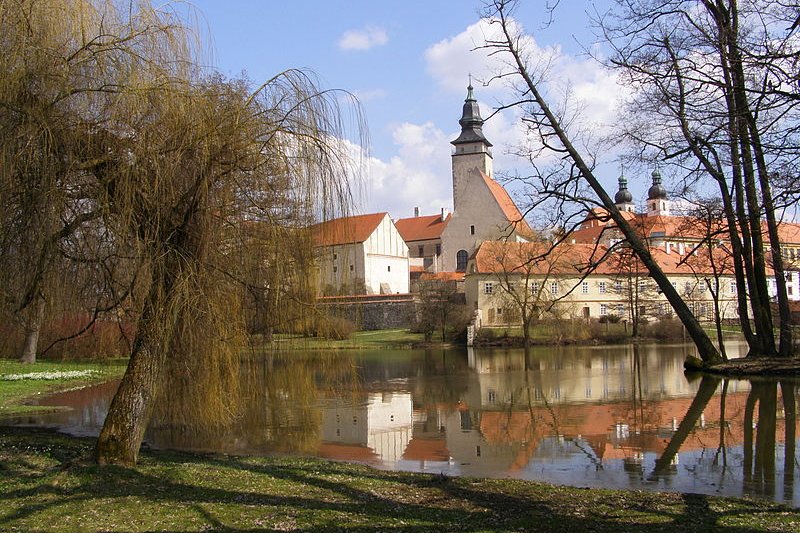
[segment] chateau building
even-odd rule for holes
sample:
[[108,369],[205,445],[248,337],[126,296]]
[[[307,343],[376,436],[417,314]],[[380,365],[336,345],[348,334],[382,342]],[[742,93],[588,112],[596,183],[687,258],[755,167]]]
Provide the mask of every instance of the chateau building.
[[[628,248],[619,244],[624,237],[604,209],[596,208],[589,212],[581,226],[551,251],[549,242],[514,243],[510,242],[484,242],[470,259],[465,286],[467,305],[477,311],[482,325],[510,325],[519,323],[523,308],[537,317],[589,318],[614,315],[622,320],[662,318],[672,316],[672,309],[649,275],[647,270]],[[620,177],[615,202],[624,217],[649,245],[651,254],[700,321],[714,320],[717,312],[722,320],[737,320],[737,293],[730,249],[725,241],[721,220],[703,221],[699,217],[671,215],[672,205],[658,171],[654,170],[645,213],[636,213],[625,177]],[[800,301],[800,280],[794,260],[799,258],[800,224],[782,223],[779,232],[789,267],[786,272],[787,292],[791,300]],[[768,284],[771,298],[777,293],[774,278]],[[706,235],[718,231],[721,237],[709,242]]]

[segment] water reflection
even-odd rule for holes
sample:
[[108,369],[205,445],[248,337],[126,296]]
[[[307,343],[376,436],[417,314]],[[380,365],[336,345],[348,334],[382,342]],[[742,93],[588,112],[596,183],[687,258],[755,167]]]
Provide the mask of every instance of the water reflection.
[[[149,429],[146,439],[150,446],[244,454],[294,453],[365,462],[384,468],[466,475],[535,479],[582,486],[670,490],[729,495],[751,494],[800,505],[800,495],[794,481],[798,474],[796,396],[796,380],[727,381],[709,377],[689,381],[682,371],[686,345],[644,345],[608,347],[548,347],[528,350],[412,351],[364,353],[276,354],[250,357],[242,369],[240,398],[231,398],[232,422],[198,425],[181,417],[185,410],[165,408]],[[108,385],[91,401],[87,390],[74,397],[49,399],[50,403],[66,402],[77,407],[76,411],[16,422],[57,425],[82,434],[98,430],[112,386]],[[180,391],[174,391],[167,406],[179,404]]]

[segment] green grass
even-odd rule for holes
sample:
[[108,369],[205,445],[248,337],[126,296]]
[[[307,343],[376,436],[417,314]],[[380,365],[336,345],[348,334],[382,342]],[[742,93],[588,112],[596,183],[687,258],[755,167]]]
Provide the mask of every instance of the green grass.
[[295,335],[275,335],[272,342],[264,346],[276,349],[301,349],[312,350],[335,349],[362,349],[367,350],[409,348],[416,344],[421,343],[423,339],[422,334],[413,333],[406,329],[395,329],[391,330],[363,331],[354,332],[349,339],[335,340],[306,337]]
[[72,371],[91,370],[96,372],[89,377],[49,380],[39,380],[27,379],[16,381],[10,381],[0,380],[0,417],[5,417],[45,410],[53,410],[53,406],[39,406],[25,405],[26,401],[36,396],[85,385],[91,383],[104,381],[116,377],[121,376],[125,369],[126,360],[114,360],[107,362],[52,362],[44,361],[31,364],[23,364],[13,360],[0,359],[0,375]]
[[0,428],[0,530],[5,531],[340,531],[437,531],[638,532],[642,533],[780,531],[800,531],[800,511],[768,502],[681,494],[581,489],[512,480],[490,480],[378,471],[362,466],[308,459],[207,456],[144,451],[136,468],[98,467],[90,459],[94,440],[71,438],[40,430]]

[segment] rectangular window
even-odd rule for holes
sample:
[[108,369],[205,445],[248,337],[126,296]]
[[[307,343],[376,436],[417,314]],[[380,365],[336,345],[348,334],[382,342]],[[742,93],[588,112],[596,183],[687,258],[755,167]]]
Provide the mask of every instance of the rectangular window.
[[333,260],[336,260],[337,259],[337,255],[335,252],[333,255]]
[[424,246],[418,246],[418,257],[423,257],[424,255]]
[[617,304],[616,308],[616,312],[618,316],[624,316],[625,312],[625,308],[623,304]]
[[639,293],[644,293],[646,290],[646,282],[644,281],[639,281],[638,285],[639,289]]
[[605,294],[606,292],[606,284],[604,281],[600,281],[598,285],[600,294]]
[[550,287],[551,296],[552,295],[554,296],[558,295],[559,288],[558,286],[558,282],[551,282]]
[[337,271],[337,266],[334,265],[333,268],[333,272],[336,273]]
[[354,265],[350,264],[352,265],[349,265],[349,269],[351,272],[354,271]]
[[476,226],[472,225],[470,227],[470,234],[473,235],[475,234],[475,227]]
[[732,294],[736,294],[737,290],[737,288],[736,281],[731,281],[729,285],[729,293]]
[[436,255],[441,255],[441,244],[436,244]]
[[583,283],[582,281],[582,294],[588,294],[589,290],[589,286],[588,282],[584,281]]
[[484,294],[492,294],[493,292],[493,282],[485,282],[484,285]]
[[623,289],[623,286],[621,281],[615,281],[615,290],[617,293],[621,293]]
[[536,295],[538,294],[540,288],[539,283],[540,282],[534,281],[533,281],[530,286],[531,294],[535,296]]
[[607,305],[605,304],[600,304],[600,316],[606,316],[608,313]]
[[389,266],[391,265],[387,266],[387,272],[391,272],[391,266]]

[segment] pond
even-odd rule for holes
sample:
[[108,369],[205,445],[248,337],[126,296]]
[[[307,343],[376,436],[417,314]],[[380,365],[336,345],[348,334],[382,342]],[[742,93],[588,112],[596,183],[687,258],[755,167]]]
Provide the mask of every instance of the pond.
[[[181,419],[182,410],[161,409],[144,438],[150,447],[238,454],[295,454],[366,463],[381,468],[463,476],[510,477],[578,486],[688,492],[733,496],[752,495],[800,506],[800,493],[794,480],[800,476],[797,446],[797,380],[753,380],[687,379],[682,370],[683,357],[693,349],[683,344],[645,344],[634,346],[535,347],[526,352],[520,349],[403,350],[362,353],[344,352],[267,354],[249,357],[242,367],[240,391],[229,395],[235,421],[222,424]],[[39,403],[70,406],[71,410],[13,420],[14,424],[51,426],[76,435],[97,435],[117,383],[109,383],[50,396]],[[733,343],[727,348],[732,357],[743,347]]]

